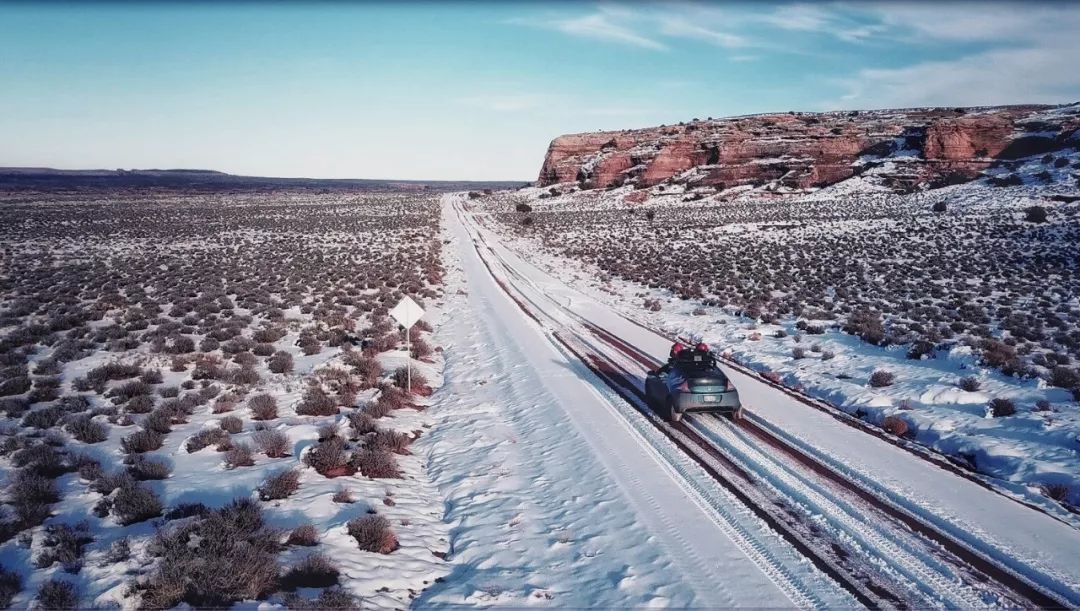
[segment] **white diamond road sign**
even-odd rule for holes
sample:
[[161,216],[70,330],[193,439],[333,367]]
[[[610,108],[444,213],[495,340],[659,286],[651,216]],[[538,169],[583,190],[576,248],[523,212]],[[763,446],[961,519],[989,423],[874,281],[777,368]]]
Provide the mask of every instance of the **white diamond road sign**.
[[424,310],[412,299],[408,296],[404,296],[398,304],[394,308],[389,311],[390,316],[394,318],[400,325],[406,329],[411,328],[415,323],[419,321],[424,314]]

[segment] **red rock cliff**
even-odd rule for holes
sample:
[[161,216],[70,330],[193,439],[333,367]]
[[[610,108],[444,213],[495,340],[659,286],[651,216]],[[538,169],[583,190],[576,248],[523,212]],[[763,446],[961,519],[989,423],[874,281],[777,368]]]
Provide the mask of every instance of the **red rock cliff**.
[[827,185],[848,178],[876,163],[892,162],[898,184],[972,178],[995,158],[1014,150],[1016,140],[1063,138],[1080,127],[1080,106],[1065,107],[1025,106],[967,109],[928,109],[756,115],[624,131],[562,135],[551,142],[538,180],[541,185],[576,182],[584,188],[600,188],[631,183],[644,188],[669,180],[719,188],[774,182],[785,187],[802,188]]

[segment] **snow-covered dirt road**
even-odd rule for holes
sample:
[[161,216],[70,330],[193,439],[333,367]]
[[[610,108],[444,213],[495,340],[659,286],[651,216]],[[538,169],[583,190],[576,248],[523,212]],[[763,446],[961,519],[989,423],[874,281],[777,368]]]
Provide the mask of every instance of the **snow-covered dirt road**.
[[443,218],[449,271],[444,321],[436,333],[446,353],[446,382],[429,409],[437,424],[417,448],[425,452],[430,476],[446,497],[446,519],[451,523],[451,574],[425,591],[415,604],[423,606],[547,604],[560,607],[604,606],[619,607],[664,605],[706,607],[767,606],[852,607],[856,601],[800,555],[666,440],[632,427],[621,414],[605,387],[583,364],[560,347],[540,324],[528,318],[488,271],[448,196]]
[[[830,416],[809,407],[760,380],[734,372],[732,377],[755,409],[756,420],[820,462],[896,507],[911,514],[993,563],[1052,594],[1056,600],[1077,601],[1078,533],[1070,524],[1026,506],[862,432],[836,423]],[[469,213],[464,215],[470,229],[501,268],[498,282],[514,285],[512,291],[531,300],[527,307],[556,327],[575,318],[608,333],[655,361],[665,355],[670,340],[620,316],[604,303],[570,288],[505,247],[496,233],[483,228]],[[960,587],[953,593],[938,600],[946,606],[972,604]],[[948,582],[918,583],[918,574],[913,574],[915,585],[930,595],[940,592]],[[662,445],[654,439],[639,438],[639,453]],[[916,562],[933,567],[934,557],[915,557]],[[891,563],[896,554],[870,549]],[[447,219],[458,234],[462,219]]]

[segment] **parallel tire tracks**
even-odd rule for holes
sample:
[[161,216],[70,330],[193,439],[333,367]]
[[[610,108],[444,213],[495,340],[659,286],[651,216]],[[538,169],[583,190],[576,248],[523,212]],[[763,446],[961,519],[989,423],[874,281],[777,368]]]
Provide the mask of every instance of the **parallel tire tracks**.
[[[839,583],[866,607],[904,608],[932,604],[951,606],[979,606],[987,595],[1002,604],[1057,608],[1069,606],[1068,598],[1043,588],[900,507],[859,486],[856,482],[750,420],[743,420],[738,427],[711,416],[697,416],[673,425],[662,421],[647,406],[640,384],[642,373],[659,365],[653,358],[605,330],[589,322],[546,294],[549,304],[533,303],[527,296],[511,288],[492,267],[492,259],[510,279],[533,285],[497,254],[477,231],[469,230],[478,254],[501,289],[531,318],[551,331],[551,336],[704,469],[713,478],[824,573]],[[826,509],[834,527],[876,551],[887,565],[883,571],[854,556],[851,541],[835,541],[836,532],[816,525],[784,495],[795,490],[801,499],[812,499],[814,507]],[[800,471],[781,469],[760,449],[767,446],[800,466]],[[902,547],[912,542],[911,532],[933,544],[915,555]],[[842,507],[854,503],[878,524],[875,530]],[[912,596],[909,583],[898,584],[889,579],[897,574],[918,586],[924,596]],[[606,347],[628,360],[629,366],[614,361]],[[550,315],[550,305],[573,324]],[[891,533],[881,531],[884,524],[895,531]],[[465,213],[458,209],[468,229]]]

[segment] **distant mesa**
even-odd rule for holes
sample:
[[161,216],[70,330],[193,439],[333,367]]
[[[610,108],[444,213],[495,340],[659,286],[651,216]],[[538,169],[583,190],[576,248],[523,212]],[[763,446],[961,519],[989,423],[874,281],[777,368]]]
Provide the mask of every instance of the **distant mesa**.
[[906,191],[918,185],[942,186],[971,180],[993,163],[1075,146],[1080,120],[1080,103],[1060,106],[1036,105],[965,108],[933,108],[812,113],[793,112],[701,120],[650,128],[565,135],[551,141],[538,179],[541,186],[576,182],[581,189],[611,188],[629,184],[641,189],[667,183],[720,190],[745,185],[795,190],[827,186],[873,169],[887,186]]
[[15,190],[42,190],[98,188],[103,189],[147,188],[191,190],[269,190],[280,189],[397,191],[420,190],[443,191],[456,191],[472,189],[503,189],[520,187],[523,181],[444,181],[357,179],[320,179],[240,176],[212,170],[196,169],[107,169],[73,170],[33,167],[0,167],[0,189]]

